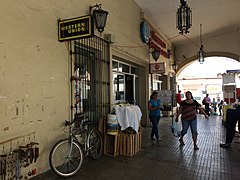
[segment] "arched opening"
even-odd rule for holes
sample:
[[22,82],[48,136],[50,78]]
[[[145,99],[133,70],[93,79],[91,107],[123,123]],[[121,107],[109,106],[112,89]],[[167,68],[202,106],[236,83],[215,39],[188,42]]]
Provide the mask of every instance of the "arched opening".
[[[240,62],[240,58],[239,55],[233,54],[234,53],[222,52],[207,52],[206,55],[206,57],[212,57],[216,58],[217,57],[221,58],[223,57],[232,59],[236,61]],[[193,56],[189,58],[183,60],[182,59],[180,63],[178,63],[177,75],[178,77],[179,73],[181,73],[182,70],[189,65],[197,61],[197,55]]]
[[[240,67],[240,62],[232,58],[226,57],[213,56],[206,58],[204,63],[200,64],[197,60],[186,63],[179,68],[177,74],[177,89],[182,91],[182,97],[184,96],[184,92],[188,91],[188,90],[192,92],[195,99],[200,103],[202,103],[202,99],[208,93],[212,99],[219,100],[217,99],[223,100],[227,103],[231,103],[225,98],[232,98],[231,101],[236,99],[236,97],[240,95],[240,82],[239,77]],[[230,84],[235,85],[235,92],[228,94],[225,93],[223,83],[223,74],[229,74],[226,70],[239,70],[235,72],[231,72],[235,79],[235,82],[231,82]]]

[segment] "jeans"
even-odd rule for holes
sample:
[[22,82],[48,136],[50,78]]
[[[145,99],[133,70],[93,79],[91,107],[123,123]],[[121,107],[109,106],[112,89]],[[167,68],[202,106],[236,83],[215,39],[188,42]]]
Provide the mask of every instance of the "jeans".
[[219,108],[219,114],[221,117],[222,113],[222,108]]
[[240,109],[227,109],[226,120],[226,129],[227,127],[226,134],[226,143],[232,143],[233,138],[234,140],[235,133],[235,129],[237,121],[238,121],[239,124],[240,122]]
[[193,120],[182,120],[182,128],[181,135],[185,135],[186,134],[189,127],[190,126],[192,134],[194,135],[198,135],[197,128],[197,119]]
[[205,105],[205,111],[208,116],[210,116],[210,109],[209,105],[211,104],[207,103]]
[[160,116],[149,116],[150,120],[152,123],[152,127],[151,138],[155,137],[154,136],[154,134],[157,140],[159,139],[158,128],[158,124],[160,120]]

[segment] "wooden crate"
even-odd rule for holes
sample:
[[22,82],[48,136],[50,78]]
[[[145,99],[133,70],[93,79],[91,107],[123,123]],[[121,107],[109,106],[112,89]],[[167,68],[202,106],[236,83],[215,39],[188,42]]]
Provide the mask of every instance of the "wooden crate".
[[110,134],[105,134],[104,139],[104,154],[107,155],[114,156],[114,157],[118,155],[118,134],[114,135]]
[[118,136],[118,155],[131,156],[135,155],[136,154],[140,151],[141,151],[142,134],[142,130],[141,132],[140,130],[138,134],[125,134],[121,132]]
[[128,156],[132,156],[136,154],[140,151],[141,151],[142,137],[142,130],[140,130],[138,134],[125,134],[121,132],[118,132],[120,133],[115,135],[111,134],[105,134],[104,139],[104,154],[106,155],[115,156],[113,157],[120,155]]

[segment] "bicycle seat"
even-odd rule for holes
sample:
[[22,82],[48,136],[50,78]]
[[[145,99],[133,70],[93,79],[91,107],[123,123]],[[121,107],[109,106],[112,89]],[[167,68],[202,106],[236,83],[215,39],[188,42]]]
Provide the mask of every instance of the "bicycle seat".
[[86,113],[76,113],[75,116],[75,120],[77,118],[81,118],[85,116]]
[[89,120],[84,122],[83,121],[83,126],[88,125],[92,125],[93,123],[93,122]]

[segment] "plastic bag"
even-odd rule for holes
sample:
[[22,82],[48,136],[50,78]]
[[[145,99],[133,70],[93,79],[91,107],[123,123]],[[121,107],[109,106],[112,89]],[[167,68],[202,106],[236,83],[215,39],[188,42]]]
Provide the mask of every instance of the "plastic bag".
[[178,122],[175,122],[174,120],[173,125],[173,133],[175,137],[179,137],[180,135],[180,128]]

